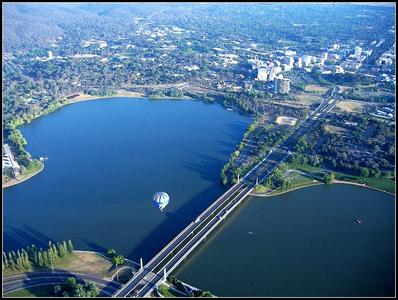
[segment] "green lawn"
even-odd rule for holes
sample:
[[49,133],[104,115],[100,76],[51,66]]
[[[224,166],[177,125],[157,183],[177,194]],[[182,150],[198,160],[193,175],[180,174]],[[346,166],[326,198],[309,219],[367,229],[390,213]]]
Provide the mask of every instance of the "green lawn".
[[42,285],[44,286],[40,286],[23,289],[22,289],[2,295],[5,297],[54,297],[54,285]]
[[28,175],[36,172],[43,168],[43,166],[44,166],[42,162],[38,160],[32,160],[26,168],[22,175]]
[[[389,192],[395,194],[395,180],[383,177],[376,178],[374,177],[364,177],[347,174],[339,172],[334,172],[336,176],[335,179],[339,180],[352,182],[361,184],[366,183],[367,186],[375,188]],[[306,173],[309,173],[314,176],[318,177],[321,182],[325,173],[319,167],[315,167],[307,165],[290,165],[289,167],[293,169],[299,170]]]
[[165,297],[182,297],[183,295],[176,292],[170,289],[169,286],[168,286],[164,284],[160,284],[159,287],[159,293],[163,295]]
[[366,183],[366,185],[395,194],[395,181],[388,178],[381,177],[377,178],[373,177],[367,177],[369,178],[359,176],[349,175],[342,173],[337,173],[336,171],[336,179],[339,180],[349,181],[362,184],[362,183]]

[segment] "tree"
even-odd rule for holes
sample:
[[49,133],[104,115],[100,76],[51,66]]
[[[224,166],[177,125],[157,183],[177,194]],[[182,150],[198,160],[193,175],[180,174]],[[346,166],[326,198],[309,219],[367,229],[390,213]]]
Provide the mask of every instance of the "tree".
[[95,283],[93,282],[88,282],[85,287],[86,287],[86,292],[88,297],[97,297],[98,295],[98,290]]
[[369,170],[366,168],[361,168],[360,173],[361,176],[364,177],[368,177],[369,175]]
[[43,265],[44,264],[42,251],[39,251],[38,254],[38,264],[41,268]]
[[74,277],[68,277],[65,282],[65,283],[69,289],[70,288],[72,291],[75,288],[76,284],[76,278]]
[[60,285],[56,285],[54,288],[54,294],[57,296],[61,293],[62,289]]
[[68,252],[72,254],[74,250],[74,248],[71,240],[68,240],[68,244],[67,242],[68,247],[67,248]]
[[335,175],[332,171],[331,173],[325,176],[324,179],[326,184],[331,184],[335,178]]
[[113,249],[108,249],[107,253],[110,258],[112,258],[116,256],[116,251]]

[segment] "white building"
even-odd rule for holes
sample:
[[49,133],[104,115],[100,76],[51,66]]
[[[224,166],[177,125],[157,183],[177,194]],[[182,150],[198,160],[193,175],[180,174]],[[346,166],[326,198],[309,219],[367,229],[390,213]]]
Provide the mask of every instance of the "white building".
[[268,77],[268,73],[266,68],[260,67],[258,70],[257,79],[260,81],[267,81]]
[[293,67],[294,62],[294,58],[290,56],[286,56],[286,58],[285,56],[283,60],[284,64],[286,64],[288,67],[288,69],[292,69]]
[[338,74],[344,74],[344,69],[340,66],[336,65],[335,68],[335,73]]
[[302,62],[304,67],[306,67],[310,65],[312,61],[312,56],[308,55],[303,55],[302,58]]
[[360,57],[362,52],[362,48],[358,46],[357,45],[354,49],[354,53],[355,57]]
[[15,161],[8,144],[4,144],[3,147],[2,164],[2,168],[7,171],[11,173],[11,175],[15,177],[19,175],[20,171],[20,167],[18,163]]
[[298,59],[297,57],[296,63],[295,61],[294,66],[298,68],[302,68],[302,59],[300,56]]
[[296,55],[296,51],[288,50],[286,50],[285,53],[286,56],[295,56]]
[[48,59],[53,59],[53,55],[52,51],[48,51]]

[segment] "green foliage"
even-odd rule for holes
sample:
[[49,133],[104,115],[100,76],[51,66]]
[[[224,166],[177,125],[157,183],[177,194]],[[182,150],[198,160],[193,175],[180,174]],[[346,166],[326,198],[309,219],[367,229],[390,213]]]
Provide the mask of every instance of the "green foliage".
[[334,182],[333,181],[335,178],[335,174],[332,172],[324,176],[324,180],[326,184],[330,184]]
[[124,256],[120,254],[115,256],[112,259],[112,263],[116,265],[117,266],[118,266],[122,265],[125,261],[124,257],[122,257]]
[[54,292],[55,296],[70,297],[94,297],[98,296],[98,290],[94,282],[85,282],[83,279],[82,281],[78,283],[75,277],[70,277],[65,280],[65,281],[63,285],[58,285],[54,287]]
[[107,252],[108,257],[112,258],[116,256],[117,254],[115,250],[113,249],[108,249]]
[[68,240],[67,247],[68,252],[72,254],[74,250],[73,244],[71,240]]
[[[17,250],[17,252],[12,250],[7,254],[3,252],[3,265],[5,271],[10,270],[15,270],[17,269],[25,271],[31,271],[33,267],[37,268],[46,267],[52,267],[59,259],[63,259],[72,253],[67,251],[66,246],[69,244],[65,241],[55,244],[50,241],[49,240],[48,249],[44,250],[42,248],[38,249],[35,245]],[[71,245],[72,242],[69,240]]]

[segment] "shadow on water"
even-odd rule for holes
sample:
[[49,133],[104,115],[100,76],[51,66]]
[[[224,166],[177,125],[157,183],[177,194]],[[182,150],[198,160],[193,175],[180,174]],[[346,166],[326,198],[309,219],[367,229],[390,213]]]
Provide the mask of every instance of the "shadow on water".
[[227,155],[229,157],[231,154],[236,148],[238,144],[239,143],[231,143],[220,140],[216,140],[217,143],[222,146],[227,148],[224,150],[218,150],[218,153],[225,155]]
[[[143,239],[140,244],[126,257],[134,261],[139,261],[140,258],[143,258],[145,264],[181,231],[201,213],[207,207],[222,194],[215,195],[214,191],[218,189],[216,184],[194,196],[192,200],[186,203],[175,212],[168,215],[166,220],[155,228],[147,237]],[[210,199],[209,195],[214,195]]]
[[216,182],[220,181],[220,172],[214,172],[214,170],[219,170],[221,173],[221,169],[224,165],[224,161],[215,159],[215,158],[193,151],[188,150],[186,151],[198,158],[191,161],[182,161],[183,167],[187,169],[196,173],[200,174],[201,178],[207,181]]
[[5,251],[16,250],[27,246],[31,246],[33,244],[39,247],[44,248],[48,246],[48,241],[55,243],[55,241],[39,232],[28,225],[24,224],[22,229],[16,228],[11,228],[3,232],[3,239],[4,245],[11,245],[11,248],[4,248]]
[[80,240],[87,244],[90,248],[91,252],[92,251],[103,253],[105,254],[109,250],[95,243],[89,242],[85,240],[81,240],[83,239]]

